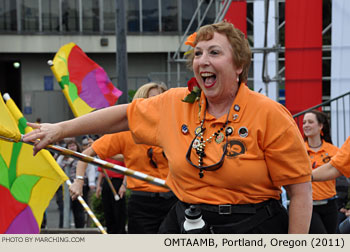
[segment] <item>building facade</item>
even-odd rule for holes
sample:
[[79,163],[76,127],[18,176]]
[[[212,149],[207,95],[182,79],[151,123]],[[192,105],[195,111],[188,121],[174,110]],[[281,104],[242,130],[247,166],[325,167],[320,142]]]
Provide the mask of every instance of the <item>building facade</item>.
[[[29,121],[34,121],[39,117],[45,122],[56,122],[74,117],[47,63],[64,43],[74,42],[93,60],[105,69],[113,83],[118,88],[116,58],[116,0],[0,0],[0,93],[9,93]],[[128,74],[128,90],[135,90],[143,84],[150,81],[163,81],[170,87],[184,86],[193,75],[184,62],[183,55],[189,48],[182,45],[185,36],[195,31],[197,27],[226,17],[222,15],[225,4],[231,6],[240,2],[245,4],[243,16],[246,24],[246,33],[253,52],[253,59],[248,80],[248,86],[284,104],[285,76],[285,39],[286,7],[296,1],[305,4],[305,0],[139,0],[125,0],[125,10],[127,34]],[[321,82],[322,102],[350,90],[344,85],[336,89],[338,80],[346,81],[347,71],[339,72],[335,64],[346,65],[332,59],[339,54],[346,61],[348,39],[344,39],[347,32],[331,33],[348,29],[342,24],[346,18],[346,11],[350,8],[350,4],[345,0],[309,0],[314,4],[321,2],[322,22],[322,73]],[[266,6],[269,1],[269,6],[267,43],[264,47]],[[238,14],[237,9],[231,8],[231,15],[236,16],[242,15],[242,8]],[[268,82],[262,80],[262,69],[266,70]],[[262,55],[268,51],[265,68]],[[301,13],[300,8],[295,14],[291,15],[292,19]],[[342,34],[341,41],[334,34]],[[323,109],[330,112],[330,106]],[[337,76],[332,77],[336,72]]]
[[[40,117],[45,121],[52,122],[67,119],[72,116],[65,103],[59,87],[46,62],[53,58],[58,49],[63,45],[70,42],[76,43],[91,58],[105,69],[114,84],[118,87],[116,72],[116,44],[115,27],[116,0],[0,0],[0,55],[1,93],[8,92],[22,109],[29,121]],[[150,81],[164,81],[169,87],[185,85],[188,79],[192,77],[191,72],[187,70],[184,64],[180,65],[181,79],[173,83],[171,76],[176,74],[170,71],[170,80],[168,59],[169,53],[177,51],[184,32],[187,28],[200,1],[196,0],[127,0],[126,6],[127,45],[128,59],[128,88],[134,90],[143,84]],[[219,1],[202,1],[201,8],[188,32],[195,31],[201,16],[208,6],[209,2],[213,2],[202,24],[214,22],[218,7]],[[60,112],[55,107],[46,112],[42,109],[51,106],[46,102],[55,100],[63,107]]]

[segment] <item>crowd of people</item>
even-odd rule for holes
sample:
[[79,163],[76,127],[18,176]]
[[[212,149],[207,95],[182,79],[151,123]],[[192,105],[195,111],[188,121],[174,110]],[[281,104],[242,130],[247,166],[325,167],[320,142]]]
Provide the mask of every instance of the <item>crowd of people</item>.
[[[119,179],[115,189],[122,201],[126,187],[132,190],[128,205],[128,232],[133,233],[189,233],[184,227],[186,209],[199,209],[206,226],[193,232],[204,233],[335,233],[338,210],[336,204],[335,178],[342,174],[350,176],[349,146],[349,141],[339,150],[332,145],[327,117],[319,111],[308,112],[304,118],[304,139],[288,110],[282,105],[260,94],[250,90],[246,85],[251,58],[251,52],[246,36],[227,21],[203,26],[187,42],[194,47],[188,54],[188,61],[196,79],[189,88],[175,88],[166,90],[154,85],[130,103],[110,107],[67,121],[51,124],[28,124],[35,129],[24,136],[24,142],[39,139],[34,146],[35,154],[47,145],[63,138],[89,134],[106,134],[83,152],[105,159],[122,153],[125,164],[130,168],[164,178],[171,192],[128,177]],[[84,184],[82,180],[86,166],[75,170],[70,192],[73,199],[84,194]],[[282,186],[286,190],[289,201],[288,209],[282,206],[280,199]],[[109,196],[109,205],[116,200]],[[112,229],[107,225],[108,232]]]
[[[56,201],[58,207],[59,213],[59,220],[58,227],[61,228],[65,227],[69,227],[72,219],[70,212],[71,209],[73,217],[74,226],[77,228],[82,228],[90,224],[90,220],[86,218],[86,214],[84,208],[78,201],[74,201],[69,198],[69,193],[64,194],[65,188],[65,184],[62,184],[58,189],[55,195]],[[60,155],[56,153],[53,153],[53,156],[58,164],[68,176],[71,182],[72,182],[78,177],[80,181],[83,181],[83,188],[84,194],[82,194],[83,198],[86,202],[90,202],[92,195],[96,189],[97,168],[92,164],[88,164],[88,168],[86,169],[86,173],[82,176],[77,176],[76,169],[77,171],[78,160],[64,155]],[[66,138],[59,142],[55,144],[73,151],[80,152],[84,150],[93,143],[93,138],[87,135],[83,137],[82,141],[78,141],[78,139],[74,137]],[[68,214],[66,217],[68,220],[67,222],[69,226],[64,226],[64,204],[67,204]],[[64,200],[65,196],[68,200]],[[68,186],[66,189],[68,190]]]

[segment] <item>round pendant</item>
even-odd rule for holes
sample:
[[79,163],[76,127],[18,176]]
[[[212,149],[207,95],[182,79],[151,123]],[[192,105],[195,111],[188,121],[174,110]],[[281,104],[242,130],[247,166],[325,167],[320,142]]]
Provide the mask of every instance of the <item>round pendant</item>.
[[221,132],[216,136],[215,141],[216,143],[220,144],[224,139],[224,134]]
[[197,136],[200,132],[201,134],[202,128],[201,130],[201,126],[199,126],[195,129],[195,133]]
[[200,142],[197,138],[193,143],[192,148],[197,149],[199,147],[200,143]]
[[229,126],[230,127],[226,127],[225,132],[227,137],[228,136],[233,134],[233,128]]

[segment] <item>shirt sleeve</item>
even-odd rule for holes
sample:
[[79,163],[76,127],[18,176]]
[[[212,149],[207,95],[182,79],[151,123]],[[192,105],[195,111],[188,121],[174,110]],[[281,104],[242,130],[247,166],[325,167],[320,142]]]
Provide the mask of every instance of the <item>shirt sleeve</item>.
[[300,183],[311,181],[311,166],[304,143],[302,141],[301,136],[298,136],[292,126],[275,141],[269,146],[265,152],[266,162],[271,174],[273,182],[278,186],[291,184]]
[[163,93],[163,94],[153,97],[146,99],[136,99],[128,106],[127,113],[129,128],[132,133],[135,143],[139,143],[157,146],[159,145],[157,138],[158,128],[161,121],[161,107],[166,105],[162,104],[162,99],[166,96],[163,96],[167,93]]
[[[269,114],[267,120],[271,122],[266,129],[266,139],[264,148],[266,163],[273,183],[278,186],[300,183],[311,181],[311,174],[312,172],[310,160],[307,153],[306,147],[299,130],[288,111],[281,107],[275,112],[279,114]],[[272,118],[279,118],[278,123]],[[276,127],[277,123],[281,126]]]
[[91,145],[93,149],[100,158],[104,160],[118,154],[122,153],[122,148],[120,138],[122,138],[124,133],[125,134],[127,133],[125,132],[119,132],[121,133],[109,134],[105,135],[97,140]]
[[333,166],[346,177],[350,177],[350,137],[348,137],[346,141],[339,150],[336,155],[332,158],[330,162],[332,166]]

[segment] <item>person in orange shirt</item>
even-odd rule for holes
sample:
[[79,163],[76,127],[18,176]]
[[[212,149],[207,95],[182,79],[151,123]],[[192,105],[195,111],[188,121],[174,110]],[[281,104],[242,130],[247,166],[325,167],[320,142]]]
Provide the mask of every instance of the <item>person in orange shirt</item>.
[[[126,202],[122,195],[118,201],[114,201],[114,197],[112,190],[107,182],[101,169],[99,168],[99,172],[95,196],[99,198],[102,190],[102,206],[104,214],[105,225],[109,234],[121,234],[125,233],[126,213]],[[78,190],[80,196],[87,197],[84,182],[84,177],[89,176],[91,177],[87,180],[96,180],[96,173],[95,166],[89,163],[78,161],[76,167],[75,180],[69,188],[70,195],[72,196],[72,192]],[[107,175],[109,175],[112,185],[116,191],[125,192],[125,188],[122,186],[124,175],[117,173],[107,171]],[[85,136],[82,142],[83,146],[83,153],[87,153],[94,141],[90,136]],[[119,165],[124,166],[123,162],[110,159],[106,161]],[[74,195],[74,197],[71,197],[73,201],[76,201],[78,195]]]
[[346,177],[350,177],[350,138],[349,136],[337,153],[332,159],[329,163],[323,165],[317,169],[316,169],[312,171],[312,175],[313,181],[324,181],[337,178],[338,177],[342,175]]
[[[230,23],[223,21],[218,23],[201,27],[189,42],[195,48],[188,53],[195,78],[190,84],[195,84],[196,88],[174,88],[160,95],[147,99],[138,99],[129,104],[107,108],[73,120],[54,124],[29,125],[36,129],[24,136],[25,141],[40,139],[34,146],[34,154],[49,143],[67,135],[106,132],[117,132],[130,129],[136,142],[162,147],[169,162],[169,172],[166,182],[179,200],[171,210],[160,227],[159,233],[178,233],[187,232],[183,224],[185,220],[185,210],[194,205],[190,209],[199,208],[210,232],[216,233],[308,233],[312,209],[311,166],[302,137],[294,121],[286,108],[264,96],[250,90],[246,85],[251,57],[249,44],[244,34]],[[281,185],[287,190],[290,200],[289,215],[280,203]],[[93,123],[100,120],[104,123]],[[209,232],[205,229],[198,232]]]
[[[132,190],[128,203],[128,233],[157,233],[160,225],[172,206],[177,200],[173,193],[169,189],[163,188],[135,178],[127,177],[127,182],[122,185]],[[105,135],[93,143],[92,147],[87,150],[84,154],[95,156],[96,155],[105,160],[110,157],[120,154],[123,155],[126,167],[165,180],[169,172],[168,162],[162,149],[158,147],[140,144],[135,144],[130,131]],[[134,99],[151,97],[163,93],[167,89],[164,84],[152,83],[148,83],[139,88],[135,94]],[[81,194],[81,187],[79,183],[79,188],[74,185],[70,189],[72,197],[76,197]],[[84,173],[84,165],[79,169],[79,173]],[[120,191],[119,193],[125,193]]]
[[[331,160],[329,163],[323,165],[316,169],[312,171],[312,177],[313,181],[325,181],[334,179],[343,175],[348,178],[349,176],[350,178],[350,137],[348,137],[344,144],[342,146],[337,153]],[[345,214],[345,216],[350,216],[350,209],[341,208],[340,211],[341,212]]]
[[[334,146],[331,139],[329,123],[326,114],[317,110],[312,110],[304,115],[303,123],[303,127],[305,143],[312,165],[312,170],[330,161],[333,156],[337,153],[338,147]],[[313,198],[313,210],[309,233],[314,234],[326,233],[331,234],[337,233],[336,232],[338,213],[336,198],[336,184],[335,179],[322,182],[312,182]]]

